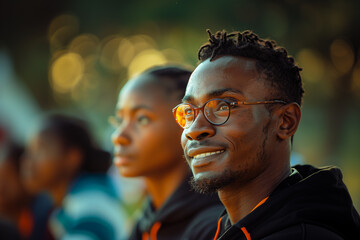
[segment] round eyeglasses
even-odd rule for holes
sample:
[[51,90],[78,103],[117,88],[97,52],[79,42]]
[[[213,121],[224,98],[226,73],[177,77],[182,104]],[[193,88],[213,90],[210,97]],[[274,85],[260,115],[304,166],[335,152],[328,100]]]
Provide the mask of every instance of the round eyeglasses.
[[258,101],[249,102],[243,101],[230,101],[223,99],[211,99],[207,101],[202,107],[196,108],[192,105],[188,103],[182,103],[176,106],[172,111],[175,119],[179,126],[185,129],[189,128],[195,120],[198,115],[200,110],[202,111],[204,115],[208,122],[214,125],[221,125],[227,122],[230,116],[230,112],[231,108],[241,105],[246,105],[269,104],[277,104],[275,103],[284,104],[288,104],[284,101],[280,100]]

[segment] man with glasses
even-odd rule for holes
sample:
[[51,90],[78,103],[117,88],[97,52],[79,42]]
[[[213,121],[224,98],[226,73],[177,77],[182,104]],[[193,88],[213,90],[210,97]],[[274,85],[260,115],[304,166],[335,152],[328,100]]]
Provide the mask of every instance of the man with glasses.
[[200,63],[191,76],[182,103],[172,110],[178,124],[184,129],[181,139],[185,157],[193,173],[192,185],[194,189],[202,193],[218,192],[220,198],[226,209],[219,221],[217,233],[214,239],[330,239],[354,239],[360,235],[360,218],[353,205],[339,169],[334,167],[318,168],[308,165],[298,165],[290,168],[290,155],[293,137],[300,121],[303,91],[300,70],[284,48],[278,47],[274,41],[262,39],[250,31],[227,34],[224,30],[213,35],[209,30],[210,41],[201,47],[198,54]]

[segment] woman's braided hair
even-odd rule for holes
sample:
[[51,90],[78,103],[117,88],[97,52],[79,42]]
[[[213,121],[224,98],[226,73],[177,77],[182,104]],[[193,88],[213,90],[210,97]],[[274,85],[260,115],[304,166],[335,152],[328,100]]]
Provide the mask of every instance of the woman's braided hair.
[[264,73],[269,82],[278,89],[276,97],[287,102],[295,102],[301,105],[304,91],[300,74],[301,69],[296,65],[293,57],[289,56],[287,51],[285,48],[277,46],[276,41],[259,38],[256,34],[249,30],[242,32],[234,32],[227,34],[226,31],[219,31],[213,34],[208,29],[209,38],[209,42],[200,47],[198,53],[198,57],[201,63],[202,62],[208,59],[211,61],[218,56],[230,55],[231,56],[239,56],[254,59],[257,61],[256,65],[259,73]]

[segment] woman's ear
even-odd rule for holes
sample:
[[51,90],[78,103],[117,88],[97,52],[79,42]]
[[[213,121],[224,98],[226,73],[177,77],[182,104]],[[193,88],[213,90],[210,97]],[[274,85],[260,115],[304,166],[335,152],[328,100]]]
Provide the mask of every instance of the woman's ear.
[[83,153],[77,148],[69,148],[67,152],[65,164],[66,164],[65,166],[68,173],[72,174],[76,174],[76,173],[80,168],[82,164],[83,158]]
[[298,127],[300,121],[301,115],[301,109],[299,105],[297,103],[293,102],[294,103],[290,103],[283,106],[279,109],[281,112],[277,131],[279,132],[277,134],[280,139],[284,140],[292,137],[295,133]]

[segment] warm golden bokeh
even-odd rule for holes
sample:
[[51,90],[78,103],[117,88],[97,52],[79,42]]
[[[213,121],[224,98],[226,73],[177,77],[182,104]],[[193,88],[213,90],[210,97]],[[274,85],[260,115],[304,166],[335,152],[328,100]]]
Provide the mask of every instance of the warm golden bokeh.
[[165,56],[159,51],[155,49],[148,49],[143,51],[136,55],[129,65],[128,72],[129,79],[136,75],[149,68],[154,66],[166,64],[167,60]]
[[84,71],[84,62],[82,57],[78,54],[69,52],[71,53],[66,53],[59,57],[52,63],[51,70],[51,76],[50,81],[51,85],[56,92],[61,93],[66,93],[71,91],[81,79],[83,75]]
[[296,60],[300,63],[298,64],[303,68],[302,75],[306,80],[313,82],[319,82],[323,79],[325,71],[325,62],[322,58],[315,50],[309,49],[303,49],[298,52]]
[[52,20],[49,26],[48,35],[49,40],[50,44],[50,49],[53,53],[54,52],[60,49],[64,48],[68,41],[74,37],[78,32],[79,27],[79,23],[77,17],[73,15],[67,14],[63,15],[58,16]]
[[[182,65],[186,65],[183,55],[177,50],[172,48],[158,49],[155,40],[150,36],[143,34],[130,36],[126,37],[114,34],[106,36],[101,39],[93,34],[82,33],[84,34],[74,35],[72,39],[68,39],[68,44],[62,43],[53,46],[52,40],[50,38],[50,46],[58,50],[53,52],[53,60],[50,67],[50,84],[55,93],[60,94],[70,93],[70,97],[77,102],[85,101],[94,89],[94,86],[99,86],[101,81],[106,81],[102,73],[101,67],[109,71],[114,74],[118,74],[125,71],[126,73],[126,80],[153,66],[162,65],[168,63]],[[76,18],[69,15],[61,15],[53,20],[49,28],[50,37],[53,35],[57,28],[70,23],[76,22]]]
[[354,63],[354,52],[351,46],[347,41],[341,39],[337,39],[335,40],[334,40],[330,47],[330,53],[331,59],[335,67],[339,72],[344,74],[349,72],[352,67]]

